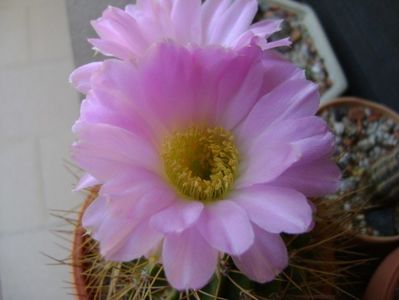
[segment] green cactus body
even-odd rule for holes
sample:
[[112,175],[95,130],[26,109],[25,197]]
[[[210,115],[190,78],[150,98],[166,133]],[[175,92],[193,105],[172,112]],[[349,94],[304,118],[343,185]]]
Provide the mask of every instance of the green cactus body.
[[365,184],[369,186],[368,190],[371,201],[376,204],[384,205],[388,205],[394,202],[399,202],[399,147],[388,154],[384,156],[379,159],[371,166],[370,170],[366,172],[365,177],[368,182]]

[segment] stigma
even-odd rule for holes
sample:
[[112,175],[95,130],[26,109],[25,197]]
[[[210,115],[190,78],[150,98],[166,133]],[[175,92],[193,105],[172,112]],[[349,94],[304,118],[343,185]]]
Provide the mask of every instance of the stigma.
[[235,144],[233,134],[220,127],[202,128],[204,127],[190,127],[188,129],[174,133],[165,139],[162,146],[161,154],[164,164],[165,172],[169,180],[180,194],[189,199],[205,202],[212,202],[223,198],[231,189],[236,178],[239,159],[239,154]]

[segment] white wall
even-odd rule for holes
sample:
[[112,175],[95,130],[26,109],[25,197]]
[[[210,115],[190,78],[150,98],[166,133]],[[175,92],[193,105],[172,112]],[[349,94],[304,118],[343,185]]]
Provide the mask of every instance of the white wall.
[[50,233],[50,229],[60,225],[60,221],[50,215],[52,209],[69,209],[79,204],[82,197],[71,192],[75,180],[66,169],[63,160],[68,160],[70,145],[73,139],[70,129],[73,122],[78,117],[79,103],[78,96],[68,84],[68,76],[74,67],[65,5],[64,0],[0,0],[0,281],[3,300],[16,300],[29,299],[33,300],[72,299],[65,287],[69,285],[63,281],[71,281],[68,268],[45,265],[52,262],[40,252],[60,258],[67,256],[68,252],[55,244],[61,241]]

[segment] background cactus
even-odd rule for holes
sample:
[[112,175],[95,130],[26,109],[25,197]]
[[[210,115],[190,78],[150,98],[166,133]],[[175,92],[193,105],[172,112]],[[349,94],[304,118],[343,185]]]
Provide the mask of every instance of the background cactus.
[[395,201],[398,201],[399,191],[399,147],[397,147],[388,154],[383,156],[376,161],[366,172],[364,177],[366,182],[364,183],[368,187],[367,191],[372,202],[380,205],[391,204]]

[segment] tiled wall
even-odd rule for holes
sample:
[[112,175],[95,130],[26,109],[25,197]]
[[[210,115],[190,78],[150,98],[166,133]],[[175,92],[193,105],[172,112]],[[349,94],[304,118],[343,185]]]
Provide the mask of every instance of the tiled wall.
[[2,300],[35,300],[72,299],[68,289],[62,288],[70,285],[65,281],[71,281],[68,268],[46,265],[53,262],[41,253],[43,252],[61,259],[69,253],[55,243],[67,244],[51,234],[50,229],[60,226],[60,221],[50,215],[52,209],[69,209],[79,204],[82,196],[71,192],[75,179],[66,169],[65,162],[69,160],[69,148],[73,138],[70,129],[73,122],[78,116],[79,103],[78,96],[68,84],[68,76],[74,67],[64,0],[0,0],[0,280]]

